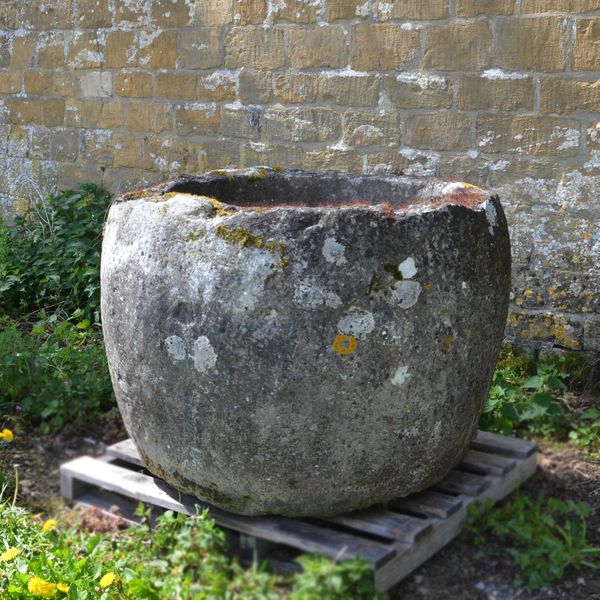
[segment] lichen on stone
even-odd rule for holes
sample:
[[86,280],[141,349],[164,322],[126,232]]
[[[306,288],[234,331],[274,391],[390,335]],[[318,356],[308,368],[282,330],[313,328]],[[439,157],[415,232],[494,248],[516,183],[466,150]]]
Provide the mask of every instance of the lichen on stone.
[[235,207],[225,204],[221,202],[215,198],[204,196],[203,199],[207,200],[211,204],[215,210],[213,215],[220,216],[228,216],[238,211]]
[[262,237],[254,234],[248,230],[243,228],[229,229],[223,224],[221,224],[215,228],[215,234],[229,243],[233,245],[237,245],[243,248],[249,248],[264,249],[272,253],[278,260],[279,267],[284,268],[289,264],[285,246],[283,242],[267,241]]

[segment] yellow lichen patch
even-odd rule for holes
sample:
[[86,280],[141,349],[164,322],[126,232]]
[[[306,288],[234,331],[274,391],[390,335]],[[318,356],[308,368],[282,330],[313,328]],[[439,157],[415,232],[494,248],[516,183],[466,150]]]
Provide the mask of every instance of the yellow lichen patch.
[[444,352],[447,353],[451,350],[456,340],[451,336],[445,336],[443,339],[442,343],[442,347]]
[[466,182],[461,182],[461,185],[465,188],[469,189],[482,190],[482,188],[476,185]]
[[593,235],[593,233],[587,230],[582,233],[582,237],[587,240],[592,239]]
[[524,291],[523,294],[528,299],[533,297],[534,295],[534,294],[533,290],[529,289],[528,289]]
[[432,291],[433,287],[434,286],[430,283],[427,283],[423,285],[423,289],[427,291],[428,292]]
[[188,241],[196,241],[202,237],[203,237],[204,233],[202,232],[194,231],[190,231],[187,235],[185,239]]
[[522,315],[511,314],[508,318],[509,325],[517,327],[517,335],[523,340],[547,340],[569,349],[580,349],[581,343],[576,334],[576,330],[568,322],[564,317],[554,315],[546,314],[540,317],[539,315],[532,320],[526,315]]
[[254,234],[248,230],[243,228],[229,229],[221,224],[215,228],[215,233],[230,244],[237,245],[243,248],[249,248],[264,249],[270,252],[278,258],[278,263],[281,268],[285,267],[290,263],[286,256],[286,250],[283,242],[267,241],[262,237]]
[[343,355],[351,355],[356,351],[357,347],[357,341],[354,336],[348,335],[338,334],[333,342],[332,347],[338,354]]
[[202,198],[205,199],[213,206],[215,210],[215,214],[219,216],[227,216],[238,211],[233,207],[225,204],[216,199],[211,197],[206,196]]

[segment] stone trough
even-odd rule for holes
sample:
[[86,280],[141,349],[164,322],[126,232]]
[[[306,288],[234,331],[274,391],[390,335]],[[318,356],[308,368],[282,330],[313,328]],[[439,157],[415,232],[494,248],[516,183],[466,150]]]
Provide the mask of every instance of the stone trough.
[[510,285],[510,245],[505,217],[497,196],[465,183],[387,175],[364,175],[257,168],[244,171],[219,171],[196,178],[186,177],[118,199],[111,207],[106,224],[102,258],[102,317],[111,375],[124,422],[149,470],[175,487],[229,511],[249,515],[326,516],[374,505],[421,490],[440,480],[461,459],[475,433],[503,335]]

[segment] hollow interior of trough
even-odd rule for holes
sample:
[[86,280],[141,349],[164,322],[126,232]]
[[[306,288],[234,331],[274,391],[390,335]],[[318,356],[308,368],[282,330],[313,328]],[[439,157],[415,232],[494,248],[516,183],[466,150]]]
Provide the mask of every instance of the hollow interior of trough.
[[258,171],[254,173],[231,173],[201,178],[190,178],[174,182],[164,191],[186,193],[212,197],[225,204],[241,206],[297,206],[320,207],[385,204],[397,207],[412,203],[425,185],[425,181],[407,177],[395,176],[365,176],[328,172],[271,172],[263,173]]

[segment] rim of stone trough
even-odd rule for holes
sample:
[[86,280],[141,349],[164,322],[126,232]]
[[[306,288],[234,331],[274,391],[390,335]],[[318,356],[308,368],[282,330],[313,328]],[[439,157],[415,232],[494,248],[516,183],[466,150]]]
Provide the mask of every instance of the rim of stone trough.
[[[167,200],[177,194],[187,194],[210,200],[216,209],[231,212],[285,208],[312,208],[325,209],[358,208],[377,208],[382,212],[393,213],[397,216],[416,214],[440,208],[445,205],[458,205],[470,209],[478,209],[489,200],[498,200],[498,196],[493,191],[452,177],[442,178],[411,176],[400,174],[357,174],[330,170],[308,171],[302,169],[261,166],[245,168],[229,168],[215,169],[198,176],[182,174],[167,182],[123,194],[113,201],[124,202],[139,199]],[[389,201],[384,195],[370,200],[361,196],[361,191],[365,191],[364,197],[376,193],[374,186],[385,183],[392,184],[396,191],[402,189],[404,193],[400,203]],[[319,182],[319,188],[308,190],[316,195],[308,198],[301,189],[312,180]],[[345,183],[348,187],[349,195],[340,201],[340,186]],[[317,196],[326,197],[329,191],[336,200],[331,201],[315,200]],[[278,197],[284,194],[292,195],[291,201],[280,201]],[[223,200],[230,195],[235,201]],[[240,202],[240,198],[247,198],[247,203]],[[388,188],[388,195],[392,193],[394,188]]]

